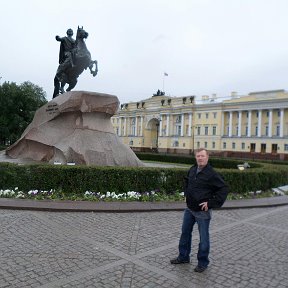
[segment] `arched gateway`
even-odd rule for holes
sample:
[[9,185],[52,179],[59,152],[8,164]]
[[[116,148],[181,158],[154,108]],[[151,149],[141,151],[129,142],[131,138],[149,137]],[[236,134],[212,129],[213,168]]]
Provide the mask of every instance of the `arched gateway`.
[[146,126],[144,130],[144,137],[146,145],[146,146],[150,147],[153,150],[158,150],[158,146],[159,130],[160,120],[156,118],[153,118],[148,121]]

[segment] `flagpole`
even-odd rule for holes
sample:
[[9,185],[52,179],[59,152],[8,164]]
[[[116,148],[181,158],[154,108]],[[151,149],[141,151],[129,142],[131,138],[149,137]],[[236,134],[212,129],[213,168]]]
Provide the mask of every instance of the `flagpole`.
[[165,72],[163,74],[163,91],[165,94],[165,77],[169,75]]

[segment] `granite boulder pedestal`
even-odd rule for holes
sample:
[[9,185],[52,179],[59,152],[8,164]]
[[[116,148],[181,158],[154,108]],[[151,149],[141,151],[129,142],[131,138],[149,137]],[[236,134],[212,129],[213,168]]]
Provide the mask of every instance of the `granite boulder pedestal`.
[[24,132],[19,140],[6,149],[6,155],[15,159],[27,159],[44,162],[65,164],[72,163],[79,165],[122,166],[144,166],[134,153],[129,146],[125,145],[115,133],[110,119],[116,112],[120,103],[116,96],[99,93],[83,91],[71,91],[58,96],[37,110],[33,120]]

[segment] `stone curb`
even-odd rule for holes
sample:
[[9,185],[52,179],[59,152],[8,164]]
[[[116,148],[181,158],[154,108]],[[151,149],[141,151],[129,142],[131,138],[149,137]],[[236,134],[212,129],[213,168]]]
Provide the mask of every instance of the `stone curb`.
[[[182,211],[186,206],[185,202],[122,202],[118,201],[110,202],[77,201],[59,200],[38,200],[22,199],[0,198],[0,209],[25,210],[51,211],[56,212],[115,212],[119,213],[124,212],[145,212],[168,211]],[[288,196],[278,196],[267,198],[235,200],[227,200],[221,209],[223,210],[232,209],[257,208],[269,207],[285,205],[288,205]]]

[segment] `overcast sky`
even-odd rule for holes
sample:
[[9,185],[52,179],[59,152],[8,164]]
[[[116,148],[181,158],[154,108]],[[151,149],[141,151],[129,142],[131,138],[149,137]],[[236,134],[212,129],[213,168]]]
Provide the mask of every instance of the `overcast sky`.
[[86,43],[93,59],[98,60],[99,73],[95,78],[86,70],[78,77],[78,83],[74,90],[86,90],[117,95],[121,103],[144,100],[152,96],[158,89],[165,90],[166,95],[177,96],[194,95],[198,96],[215,94],[219,97],[229,96],[232,91],[237,91],[241,95],[256,91],[280,89],[288,89],[288,0],[282,0],[80,0],[41,0],[10,0],[1,2],[0,11],[0,28],[1,32],[0,47],[0,69],[1,85],[5,80],[19,84],[29,81],[43,88],[47,93],[47,100],[51,100],[53,92],[53,79],[58,65],[59,43],[55,39],[56,35],[65,36],[67,28],[72,28],[76,38],[77,25],[82,26],[89,34]]

